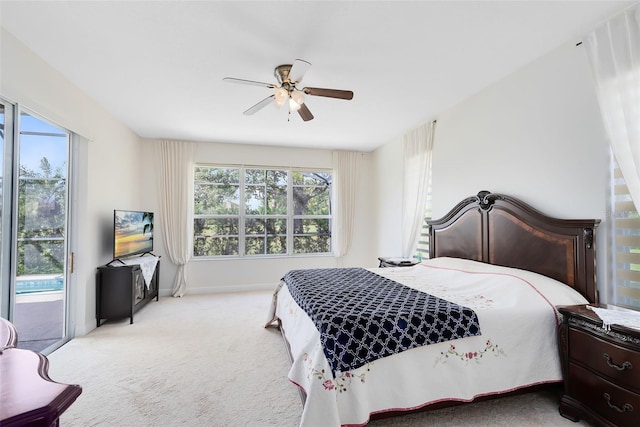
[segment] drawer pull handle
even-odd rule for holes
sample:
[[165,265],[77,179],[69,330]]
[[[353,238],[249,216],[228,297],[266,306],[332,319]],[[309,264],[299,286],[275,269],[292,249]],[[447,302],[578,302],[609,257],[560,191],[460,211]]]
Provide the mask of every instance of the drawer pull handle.
[[604,393],[603,396],[605,400],[609,407],[621,413],[623,413],[627,411],[629,412],[633,412],[633,407],[630,403],[625,403],[622,408],[622,409],[615,405],[610,402],[610,396],[608,393]]
[[606,361],[608,366],[615,369],[619,371],[623,371],[628,369],[632,369],[632,365],[630,361],[625,361],[622,365],[622,366],[616,364],[612,362],[610,356],[606,353],[604,353],[603,356]]

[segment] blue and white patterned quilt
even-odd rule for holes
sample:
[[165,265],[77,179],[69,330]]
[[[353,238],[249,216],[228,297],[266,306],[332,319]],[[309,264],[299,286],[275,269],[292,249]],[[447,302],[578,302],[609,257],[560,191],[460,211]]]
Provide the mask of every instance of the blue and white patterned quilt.
[[289,271],[283,278],[294,300],[311,318],[319,331],[324,352],[334,375],[357,368],[377,359],[417,347],[481,334],[477,314],[471,309],[414,289],[362,268],[327,268]]

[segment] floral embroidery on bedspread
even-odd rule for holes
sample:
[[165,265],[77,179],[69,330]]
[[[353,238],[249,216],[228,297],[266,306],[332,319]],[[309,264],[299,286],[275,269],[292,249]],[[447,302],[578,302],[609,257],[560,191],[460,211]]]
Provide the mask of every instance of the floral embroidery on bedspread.
[[296,318],[298,314],[298,310],[297,305],[293,299],[287,301],[284,305],[288,314],[291,318]]
[[446,364],[449,359],[458,359],[466,365],[473,361],[477,364],[479,364],[484,355],[492,354],[496,357],[503,356],[507,356],[503,349],[496,344],[494,344],[488,339],[484,348],[480,350],[472,351],[459,351],[454,344],[450,345],[448,350],[441,352],[439,357],[435,360],[434,366],[441,364]]
[[308,378],[313,377],[321,381],[325,390],[331,391],[335,390],[341,393],[346,392],[354,380],[358,381],[361,383],[365,383],[366,375],[370,370],[371,363],[367,364],[364,372],[359,374],[355,374],[351,371],[341,372],[335,379],[330,372],[328,378],[325,369],[318,369],[313,366],[313,361],[307,352],[303,356],[304,362],[308,364],[309,373]]

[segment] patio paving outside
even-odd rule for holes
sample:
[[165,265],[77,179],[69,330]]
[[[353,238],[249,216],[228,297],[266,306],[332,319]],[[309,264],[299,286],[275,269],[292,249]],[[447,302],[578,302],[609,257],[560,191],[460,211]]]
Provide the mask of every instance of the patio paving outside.
[[61,339],[63,331],[64,308],[62,291],[57,291],[53,292],[36,292],[26,295],[18,295],[16,298],[13,321],[18,333],[18,348],[41,352],[48,347]]

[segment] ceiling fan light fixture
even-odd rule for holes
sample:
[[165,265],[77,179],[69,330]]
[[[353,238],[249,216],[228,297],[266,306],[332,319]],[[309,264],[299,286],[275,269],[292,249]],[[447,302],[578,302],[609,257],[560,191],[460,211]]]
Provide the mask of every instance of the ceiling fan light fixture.
[[276,90],[271,95],[256,104],[244,112],[245,115],[251,115],[268,105],[273,104],[277,107],[281,108],[288,99],[289,102],[289,115],[292,110],[297,112],[305,123],[315,118],[305,103],[306,95],[348,100],[353,99],[353,91],[312,87],[306,87],[299,89],[296,87],[302,80],[305,74],[312,65],[308,62],[297,58],[292,64],[284,64],[276,67],[274,72],[278,85],[250,80],[226,77],[222,80],[229,82],[254,85]]
[[289,100],[289,105],[290,109],[294,111],[298,111],[301,107],[301,104],[299,104],[292,99]]
[[296,90],[290,94],[290,108],[295,111],[299,110],[301,106],[304,102],[304,94],[302,91]]
[[275,103],[278,107],[282,107],[285,103],[288,97],[288,92],[283,88],[278,88],[275,93]]
[[303,92],[299,90],[294,90],[290,95],[293,100],[297,103],[299,104],[303,104],[305,100],[304,92]]

